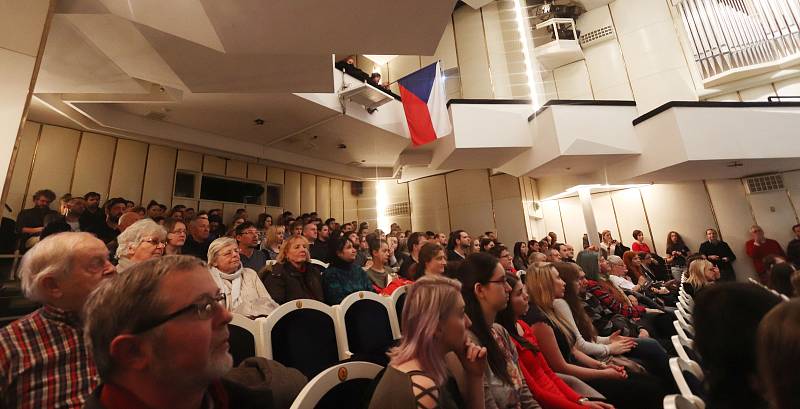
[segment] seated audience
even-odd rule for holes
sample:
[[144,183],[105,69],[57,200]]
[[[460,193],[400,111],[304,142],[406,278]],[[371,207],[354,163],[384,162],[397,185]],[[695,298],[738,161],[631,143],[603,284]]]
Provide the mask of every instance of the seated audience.
[[247,221],[239,225],[235,230],[235,238],[238,244],[239,254],[242,266],[257,271],[261,271],[266,264],[268,257],[260,248],[260,244],[259,240],[258,231],[252,222]]
[[197,218],[202,218],[208,220],[209,226],[209,236],[208,238],[209,242],[219,237],[224,237],[227,231],[226,227],[223,222],[221,216],[214,214],[206,214],[198,213]]
[[471,239],[471,245],[467,254],[471,254],[476,253],[481,251],[480,248],[480,241],[482,241],[478,238],[473,238],[475,239]]
[[480,239],[480,251],[483,252],[487,252],[493,247],[497,244],[495,242],[492,238],[485,237]]
[[276,260],[278,255],[279,254],[283,244],[285,235],[285,226],[279,225],[274,225],[267,229],[265,242],[262,246],[271,260]]
[[90,234],[65,232],[53,235],[42,240],[23,257],[19,271],[22,289],[28,299],[42,304],[42,307],[0,329],[0,408],[82,408],[87,395],[97,386],[97,372],[83,337],[81,312],[86,299],[94,288],[104,279],[112,276],[116,270],[109,260],[106,246]]
[[96,236],[107,244],[115,240],[120,233],[119,224],[120,217],[125,213],[126,205],[126,201],[121,198],[111,198],[104,204],[105,222],[94,226],[88,231]]
[[612,255],[616,255],[620,257],[628,250],[623,244],[614,239],[609,230],[603,230],[601,234],[600,250],[605,257]]
[[788,244],[785,253],[787,257],[787,260],[795,265],[795,267],[800,267],[800,224],[797,224],[792,227],[794,237]]
[[531,252],[528,258],[528,266],[534,265],[534,264],[543,262],[547,262],[547,257],[545,254],[538,252]]
[[540,350],[536,337],[528,324],[521,320],[522,316],[526,315],[530,307],[527,291],[520,280],[513,276],[508,274],[504,277],[512,289],[507,307],[498,314],[496,321],[508,331],[519,355],[520,367],[530,390],[543,409],[580,409],[584,408],[603,409],[614,408],[605,402],[593,402],[586,397],[582,397],[553,372]]
[[746,252],[752,259],[755,270],[761,283],[766,284],[768,280],[768,267],[764,265],[763,260],[769,255],[779,256],[785,259],[786,255],[778,242],[772,239],[766,238],[763,229],[757,225],[753,225],[750,229],[751,239],[745,243]]
[[336,234],[329,241],[329,252],[332,256],[332,260],[329,266],[325,271],[322,278],[322,282],[325,302],[330,305],[334,305],[338,304],[346,297],[350,294],[360,291],[373,291],[372,287],[372,283],[364,270],[359,265],[355,264],[356,254],[356,246],[349,238]]
[[509,294],[511,289],[505,281],[505,271],[496,258],[483,252],[469,255],[460,265],[458,272],[462,286],[461,292],[465,303],[465,311],[472,324],[469,328],[468,338],[487,350],[487,364],[483,380],[485,408],[541,408],[533,397],[520,368],[516,349],[507,330],[495,321],[497,314],[506,308]]
[[167,232],[167,240],[164,255],[174,255],[181,254],[183,246],[186,240],[187,234],[186,226],[184,222],[175,219],[167,218],[163,226]]
[[401,254],[400,263],[400,268],[398,272],[399,276],[413,281],[413,277],[410,274],[410,269],[412,265],[418,263],[420,250],[427,240],[424,234],[419,232],[414,232],[409,235],[406,243],[409,253],[407,254]]
[[100,201],[101,197],[99,193],[95,192],[89,192],[84,195],[84,199],[86,203],[86,207],[84,212],[81,216],[80,220],[83,231],[89,231],[105,222],[106,216],[104,211],[100,207]]
[[514,244],[513,253],[513,265],[515,270],[525,270],[528,265],[528,244],[525,242],[518,242]]
[[768,287],[790,298],[798,296],[798,294],[793,286],[792,282],[795,276],[799,275],[797,268],[791,263],[785,262],[774,265],[770,271],[769,276]]
[[32,197],[34,207],[20,211],[17,217],[16,231],[20,238],[21,249],[27,249],[32,247],[40,240],[40,236],[44,228],[45,217],[50,214],[57,213],[50,208],[50,204],[55,200],[55,193],[47,188],[34,193]]
[[279,305],[297,299],[311,299],[324,302],[324,296],[322,287],[320,267],[310,262],[307,241],[303,236],[293,236],[285,241],[281,250],[276,257],[277,263],[265,277],[264,282],[266,288],[269,293]]
[[318,233],[316,239],[310,244],[310,254],[312,259],[319,260],[326,263],[330,263],[330,258],[328,254],[328,241],[330,238],[331,230],[328,225],[323,224],[318,227]]
[[548,250],[546,261],[549,262],[558,262],[562,261],[560,251],[558,250],[558,246],[554,246]]
[[561,261],[574,263],[574,247],[569,244],[564,243],[559,245],[555,247],[558,250]]
[[[204,263],[196,258],[177,255],[148,261],[132,267],[131,273],[119,276],[97,289],[87,302],[85,334],[103,383],[87,398],[86,409],[135,408],[241,408],[274,407],[276,399],[260,372],[256,383],[250,377],[222,377],[232,369],[233,359],[228,350],[228,324],[233,316],[220,305],[225,299],[209,275]],[[285,367],[274,366],[269,378],[280,379]]]
[[784,302],[772,309],[762,320],[758,327],[757,340],[757,347],[758,379],[770,407],[776,409],[789,409],[800,408],[800,394],[798,394],[798,385],[800,385],[800,373],[797,368],[800,364],[800,316],[800,301],[795,300],[790,302]]
[[303,228],[303,224],[302,220],[298,220],[293,222],[292,222],[289,229],[288,230],[288,235],[293,236],[298,236],[302,235]]
[[501,244],[499,244],[490,249],[488,253],[497,258],[507,274],[512,274],[516,276],[517,274],[516,270],[513,265],[512,256],[507,247]]
[[706,231],[707,241],[703,242],[699,249],[699,253],[705,255],[707,260],[713,263],[720,271],[720,280],[725,281],[736,281],[735,273],[732,264],[737,258],[727,243],[719,239],[717,231],[709,227]]
[[[458,281],[438,276],[424,277],[409,287],[402,315],[402,337],[399,345],[389,351],[390,361],[372,396],[369,409],[395,408],[400,409],[412,409],[455,408],[461,406],[456,402],[463,401],[468,409],[484,408],[484,387],[483,376],[486,363],[486,348],[479,347],[467,339],[466,333],[471,321],[464,313],[465,303],[460,293],[461,285]],[[453,351],[464,371],[465,387],[460,389],[463,395],[453,396],[448,380],[450,376],[445,355]]]
[[445,256],[443,247],[437,243],[433,242],[429,242],[424,244],[419,252],[419,262],[412,266],[410,273],[414,280],[417,280],[422,277],[428,275],[443,275],[447,266],[448,262]]
[[163,216],[163,213],[160,206],[158,202],[154,200],[151,200],[148,204],[146,208],[146,217],[152,219],[159,216]]
[[636,252],[640,252],[651,253],[651,251],[648,244],[644,241],[645,239],[643,232],[640,230],[634,230],[632,235],[635,241],[633,243],[631,247],[632,251]]
[[225,296],[225,305],[228,310],[251,318],[266,316],[279,306],[269,294],[255,271],[242,265],[236,240],[228,237],[223,237],[215,240],[210,244],[208,252],[208,266],[212,276],[220,290]]
[[670,265],[673,271],[673,275],[675,275],[677,271],[682,272],[686,270],[687,266],[687,258],[692,254],[688,247],[685,244],[680,234],[675,231],[669,231],[666,241],[666,257],[665,259],[668,265]]
[[756,285],[748,283],[721,283],[701,292],[694,300],[693,317],[695,331],[694,344],[702,360],[708,394],[704,398],[706,408],[762,408],[766,407],[761,390],[757,388],[756,344],[757,328],[762,319],[772,308],[780,303],[780,298],[768,291]]
[[472,243],[468,233],[463,230],[456,230],[451,233],[446,245],[447,253],[447,261],[458,261],[463,260],[466,256]]
[[266,232],[267,229],[273,225],[273,221],[272,216],[266,213],[260,213],[257,218],[257,220],[255,224],[257,229],[261,232]]
[[210,225],[211,215],[208,219],[200,217],[197,217],[189,222],[189,234],[182,248],[182,254],[195,256],[206,262],[209,246],[213,240],[210,236]]
[[115,254],[118,262],[117,267],[117,271],[121,273],[125,272],[131,265],[152,258],[157,258],[163,256],[166,243],[166,238],[167,234],[163,227],[154,222],[150,219],[142,219],[132,224],[122,232],[117,239],[118,246]]
[[397,276],[388,265],[389,257],[389,244],[384,240],[374,237],[368,240],[372,263],[366,271],[373,285],[373,290],[378,293],[385,295],[390,295],[398,288],[412,282]]
[[530,309],[523,319],[531,328],[549,365],[557,372],[577,377],[599,391],[617,408],[660,408],[664,393],[657,379],[651,376],[627,371],[624,366],[597,361],[576,348],[576,339],[567,322],[556,313],[554,301],[564,296],[565,284],[552,264],[547,263],[529,267],[526,277],[526,286],[530,299]]
[[[66,210],[63,215],[57,217],[53,220],[46,224],[40,235],[40,240],[52,234],[63,232],[76,232],[85,231],[85,227],[81,225],[80,220],[81,216],[85,210],[85,201],[82,197],[79,196],[70,198],[65,205]],[[55,215],[53,212],[45,218]]]
[[[127,212],[122,214],[119,219],[117,226],[117,228],[120,234],[124,232],[128,228],[138,221],[143,219],[143,217],[137,213],[131,212]],[[119,246],[118,243],[118,237],[106,244],[112,257],[112,262],[116,262],[116,253]]]
[[688,277],[683,284],[684,291],[691,296],[695,296],[702,290],[719,279],[720,273],[716,266],[707,260],[698,259],[691,262],[688,271]]

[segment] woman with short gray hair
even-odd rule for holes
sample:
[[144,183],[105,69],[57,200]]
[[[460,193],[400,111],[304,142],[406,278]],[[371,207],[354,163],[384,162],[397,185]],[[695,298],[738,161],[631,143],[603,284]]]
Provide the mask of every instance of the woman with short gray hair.
[[208,265],[212,275],[219,288],[226,295],[226,307],[232,312],[252,318],[268,315],[279,306],[270,295],[254,270],[242,266],[238,245],[235,239],[228,237],[222,237],[215,240],[210,244],[208,252]]
[[160,257],[164,254],[167,233],[164,228],[150,219],[143,219],[136,222],[127,228],[117,237],[118,247],[116,251],[116,257],[118,260],[117,271],[121,273],[132,265],[138,262],[153,258]]

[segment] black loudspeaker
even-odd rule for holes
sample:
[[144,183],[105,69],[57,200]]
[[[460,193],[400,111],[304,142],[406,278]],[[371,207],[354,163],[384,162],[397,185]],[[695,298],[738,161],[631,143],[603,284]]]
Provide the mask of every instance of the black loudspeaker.
[[360,196],[363,192],[363,182],[358,181],[355,181],[351,182],[351,194],[355,196]]

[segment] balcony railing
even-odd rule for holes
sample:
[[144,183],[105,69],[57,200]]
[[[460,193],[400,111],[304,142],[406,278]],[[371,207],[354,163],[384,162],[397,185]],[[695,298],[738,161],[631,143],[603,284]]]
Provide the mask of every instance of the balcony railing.
[[672,0],[680,13],[689,42],[693,49],[694,58],[706,82],[713,82],[734,73],[744,73],[776,65],[800,55],[800,2],[796,0]]

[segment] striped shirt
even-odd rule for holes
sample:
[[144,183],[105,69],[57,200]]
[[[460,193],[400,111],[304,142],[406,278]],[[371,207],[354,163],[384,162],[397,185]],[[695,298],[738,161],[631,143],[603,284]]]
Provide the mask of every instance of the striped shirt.
[[51,306],[44,306],[36,311],[0,329],[0,408],[81,408],[87,396],[99,383],[95,366],[84,343],[81,324],[76,314],[63,311]]
[[626,298],[624,302],[619,301],[611,292],[602,286],[599,282],[592,280],[587,280],[587,292],[596,297],[603,305],[614,313],[619,314],[631,319],[635,318],[639,318],[645,314],[645,307],[640,305],[632,305]]

